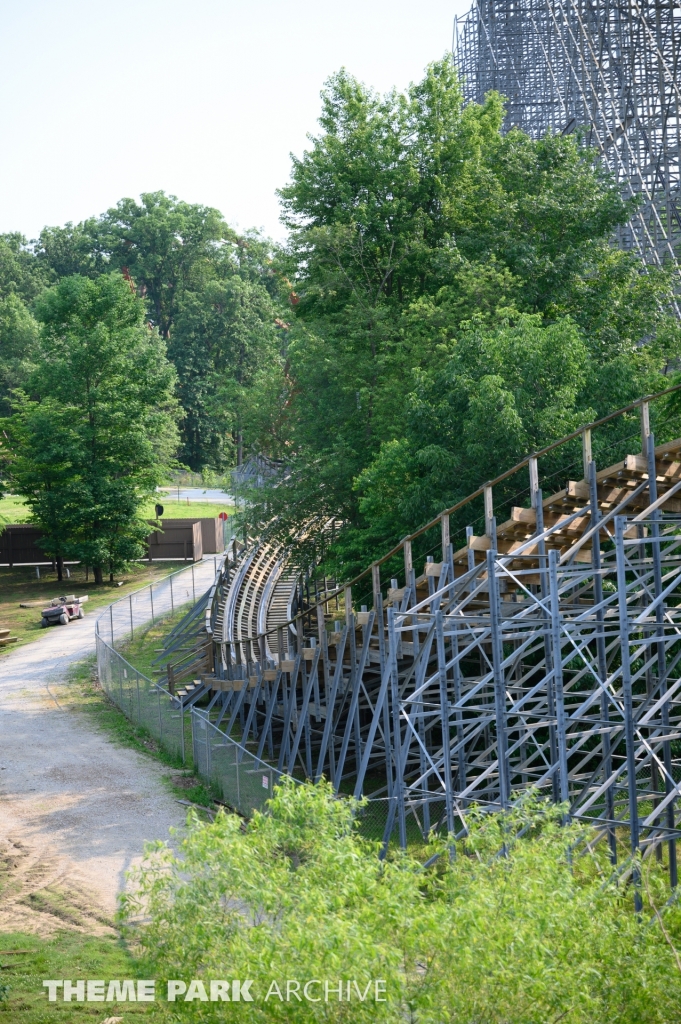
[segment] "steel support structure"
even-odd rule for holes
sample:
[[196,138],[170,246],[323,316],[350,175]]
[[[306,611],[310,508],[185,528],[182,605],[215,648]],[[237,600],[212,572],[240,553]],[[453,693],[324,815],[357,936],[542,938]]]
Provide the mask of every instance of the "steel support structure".
[[618,230],[618,242],[623,248],[635,251],[650,263],[677,262],[681,230],[681,71],[681,11],[676,0],[476,0],[467,15],[455,22],[454,57],[461,74],[465,101],[481,103],[489,90],[497,90],[507,98],[505,130],[517,127],[538,139],[547,132],[565,134],[579,131],[586,145],[594,147],[621,187],[624,197],[639,196],[641,205],[628,224]]
[[[578,441],[580,432],[531,457],[496,480],[530,471],[526,505],[510,508],[510,519],[497,523],[494,480],[414,534],[346,587],[330,590],[319,580],[300,598],[297,616],[266,633],[237,635],[228,624],[239,619],[241,595],[250,610],[255,583],[266,595],[269,576],[247,549],[210,592],[215,671],[200,678],[212,695],[206,717],[247,755],[302,780],[329,779],[338,793],[369,799],[364,813],[373,836],[404,846],[435,831],[450,836],[452,856],[472,805],[489,813],[507,809],[524,794],[537,793],[562,806],[565,818],[585,822],[594,841],[603,841],[613,863],[636,878],[638,854],[664,860],[673,888],[677,883],[677,841],[681,836],[681,438],[656,446],[650,429],[649,398],[602,421],[641,410],[641,451],[599,470],[590,447],[595,423],[581,429],[584,477],[545,497],[540,487],[542,457],[563,444]],[[458,524],[466,546],[453,550],[449,514],[477,500],[484,534]],[[427,555],[417,576],[414,544],[422,553],[433,542],[441,556]],[[373,607],[356,606],[353,592],[373,597]],[[282,578],[279,557],[270,559],[272,580]]]

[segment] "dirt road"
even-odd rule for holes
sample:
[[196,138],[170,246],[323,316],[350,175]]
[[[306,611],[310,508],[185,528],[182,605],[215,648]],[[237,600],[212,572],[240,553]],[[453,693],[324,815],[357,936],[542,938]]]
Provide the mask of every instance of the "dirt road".
[[168,838],[171,826],[181,826],[186,812],[164,788],[160,776],[168,770],[142,755],[112,743],[83,716],[65,708],[66,676],[70,665],[94,652],[95,615],[62,627],[50,628],[39,640],[0,658],[0,930],[20,930],[47,934],[66,925],[96,932],[106,928],[115,909],[116,897],[125,885],[125,871],[140,860],[145,840]]

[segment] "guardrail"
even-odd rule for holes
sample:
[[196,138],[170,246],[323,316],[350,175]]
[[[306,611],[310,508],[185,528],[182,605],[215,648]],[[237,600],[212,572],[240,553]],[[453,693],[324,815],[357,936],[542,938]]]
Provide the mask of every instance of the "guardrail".
[[263,810],[283,772],[257,757],[223,732],[210,719],[209,711],[195,708],[184,709],[166,688],[146,677],[98,634],[96,638],[98,678],[107,695],[130,721],[147,730],[169,754],[186,766],[189,762],[188,754],[191,749],[193,767],[206,783],[218,789],[225,804],[247,817],[257,810]]
[[180,759],[185,765],[187,740],[186,733],[188,715],[161,684],[155,683],[134,667],[117,651],[104,641],[101,635],[96,634],[96,647],[98,679],[108,696],[133,723],[147,730],[171,755]]
[[208,711],[192,707],[191,714],[193,762],[197,772],[210,783],[219,789],[225,803],[247,817],[251,816],[255,810],[262,810],[284,772],[257,757],[237,742],[229,737],[210,720]]
[[[496,527],[495,513],[530,500],[533,490],[545,488],[545,496],[564,487],[573,474],[575,478],[588,477],[588,465],[597,459],[604,466],[623,457],[632,438],[640,435],[647,437],[658,410],[653,404],[676,392],[681,392],[681,383],[641,398],[597,420],[582,426],[560,439],[526,456],[515,465],[479,487],[412,533],[342,586],[324,592],[323,596],[291,619],[276,627],[303,637],[307,622],[314,626],[315,614],[322,617],[331,603],[343,596],[346,618],[359,603],[364,614],[369,603],[380,613],[383,592],[414,584],[416,556],[428,561],[448,560],[457,547],[452,542],[455,533],[459,533],[463,547],[477,528],[481,534],[490,534]],[[275,639],[276,630],[270,629],[241,638],[241,643],[250,642],[256,651],[270,638]],[[555,463],[555,452],[564,447],[571,462]],[[640,427],[628,432],[631,413],[640,414]],[[613,425],[612,433],[592,435],[601,428]],[[467,508],[468,524],[457,514]],[[508,481],[522,474],[509,490]],[[231,658],[238,663],[238,654],[231,650]],[[669,439],[658,436],[658,442]]]

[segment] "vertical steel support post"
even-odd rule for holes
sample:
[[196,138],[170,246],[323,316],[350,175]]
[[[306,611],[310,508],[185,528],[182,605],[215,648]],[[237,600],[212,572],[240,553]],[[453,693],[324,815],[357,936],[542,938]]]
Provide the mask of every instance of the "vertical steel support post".
[[590,478],[590,468],[593,460],[592,451],[592,443],[591,428],[585,428],[582,432],[582,447],[583,461],[584,479],[588,482]]
[[131,640],[134,636],[133,629],[133,623],[132,600],[132,594],[130,594],[129,597],[130,622],[131,634]]
[[[374,608],[376,616],[380,669],[382,676],[385,672],[387,663],[385,641],[385,623],[380,578],[380,566],[376,563],[372,563],[372,583]],[[383,729],[385,745],[385,759],[387,791],[389,800],[393,795],[393,773],[390,761],[391,729],[389,699],[388,690],[385,691],[382,710],[383,714]]]
[[[393,606],[387,609],[388,629],[388,654],[390,666],[390,692],[392,708],[392,742],[386,753],[389,761],[391,751],[394,768],[394,774],[393,797],[396,802],[400,847],[405,850],[407,846],[406,819],[406,814],[403,789],[403,774],[399,695],[399,684],[397,660],[397,640],[395,628],[395,614]],[[388,736],[385,743],[388,744]]]
[[150,596],[151,614],[152,626],[154,623],[154,619],[153,596],[153,583],[149,586]]
[[454,831],[454,817],[452,783],[451,745],[450,740],[450,720],[444,635],[443,612],[438,609],[435,614],[435,622],[440,698],[440,710],[442,734],[446,816],[448,834],[452,835]]
[[[601,689],[601,716],[603,724],[602,742],[603,746],[603,776],[604,782],[611,778],[613,773],[611,746],[609,697],[606,688],[608,674],[605,638],[605,618],[603,606],[603,591],[601,570],[600,531],[595,531],[592,540],[592,565],[594,572],[593,584],[597,635],[596,640],[596,647],[599,681]],[[592,459],[589,466],[590,510],[592,528],[599,523],[601,515],[598,504],[597,479],[597,467]],[[614,822],[614,799],[612,786],[608,786],[605,793],[605,813],[609,823]],[[609,824],[607,832],[612,865],[617,864],[617,846],[615,828],[613,824]]]
[[[551,765],[557,765],[558,755],[555,720],[555,710],[552,645],[550,615],[547,607],[550,597],[544,528],[542,491],[537,487],[538,475],[536,459],[530,459],[531,494],[536,516],[536,532],[539,539],[537,547],[540,577],[540,591],[542,599],[542,613],[547,686],[547,708],[549,719],[549,740]],[[555,772],[552,776],[552,793],[554,802],[560,802],[559,781]]]
[[549,553],[549,581],[551,616],[552,647],[555,705],[558,748],[559,790],[561,804],[569,801],[569,779],[568,772],[566,719],[564,699],[561,642],[561,621],[557,571],[558,561],[558,552],[553,548]]
[[172,573],[169,577],[170,592],[171,602],[171,614],[174,614],[174,609],[173,586],[173,578]]
[[[667,670],[664,631],[664,611],[662,603],[658,603],[655,610],[657,645],[657,670],[660,698],[667,694]],[[660,524],[659,512],[655,511],[649,518],[651,537],[655,599],[659,598],[663,588],[662,578]],[[657,474],[655,453],[654,436],[649,432],[645,439],[649,486],[649,498],[652,505],[657,499]],[[667,738],[663,743],[663,760],[665,771],[665,792],[668,796],[673,790],[671,747],[670,742]],[[673,834],[668,843],[670,883],[674,890],[678,883],[678,874],[676,840]],[[668,737],[670,728],[669,705],[665,700],[661,710],[663,733]],[[667,825],[671,830],[675,830],[675,818],[674,801],[670,801],[666,809]]]
[[503,664],[503,647],[499,587],[496,573],[495,552],[487,551],[486,558],[489,594],[491,638],[493,661],[495,716],[499,778],[499,793],[501,809],[506,810],[509,804],[510,792],[505,691]]
[[[475,553],[471,546],[471,539],[474,535],[474,531],[473,527],[469,525],[466,529],[467,557],[467,568],[468,572],[474,570],[475,566]],[[471,591],[474,587],[474,581],[472,581],[470,586]]]
[[453,569],[453,562],[450,532],[450,518],[448,514],[442,514],[441,519],[442,549],[442,560],[448,567],[448,582],[452,583],[454,578]]
[[493,489],[488,483],[483,487],[484,501],[485,531],[486,536],[490,537],[492,541],[492,546],[495,551],[497,546],[496,537],[496,521],[494,516],[493,501]]
[[640,888],[641,878],[637,860],[639,847],[639,823],[636,778],[633,714],[633,701],[629,641],[629,625],[627,603],[627,589],[624,540],[626,521],[625,516],[617,516],[615,520],[616,534],[617,575],[619,610],[619,619],[624,727],[626,751],[627,778],[629,801],[631,848],[634,861],[632,879],[635,891],[635,908],[638,913],[642,910],[642,904]]
[[457,775],[457,790],[461,793],[466,787],[466,758],[465,741],[461,703],[462,696],[461,677],[461,670],[459,658],[459,650],[458,627],[455,620],[451,627],[453,631],[451,647],[454,663],[454,699],[456,707],[456,721],[458,754],[457,755],[458,770]]
[[110,617],[111,639],[111,645],[113,649],[115,649],[114,640],[113,617],[113,604],[109,605]]

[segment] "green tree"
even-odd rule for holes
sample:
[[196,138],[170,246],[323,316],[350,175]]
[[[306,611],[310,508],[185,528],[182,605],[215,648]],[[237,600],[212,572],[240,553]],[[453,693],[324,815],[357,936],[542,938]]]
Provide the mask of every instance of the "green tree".
[[[244,429],[251,389],[259,375],[278,362],[278,344],[275,305],[263,286],[233,271],[220,279],[207,282],[203,289],[186,295],[178,316],[176,331],[169,347],[169,355],[180,372],[180,397],[189,421],[185,426],[186,456],[200,465],[220,464],[227,432],[232,437],[238,465],[242,460]],[[201,447],[211,444],[212,450]]]
[[275,302],[280,287],[273,269],[269,243],[253,231],[237,237],[217,210],[197,204],[189,204],[162,192],[144,193],[139,200],[123,199],[99,218],[42,231],[37,249],[38,258],[56,275],[79,273],[93,278],[116,267],[128,277],[147,306],[149,317],[168,344],[168,354],[178,373],[178,395],[185,414],[181,422],[182,443],[179,455],[194,471],[207,467],[219,469],[241,457],[244,444],[258,443],[249,433],[249,392],[258,374],[269,372],[279,364],[278,347],[272,344],[277,316]]
[[341,518],[334,570],[361,568],[449,503],[585,419],[611,411],[645,390],[653,390],[678,359],[681,339],[668,268],[648,268],[610,243],[614,228],[628,219],[636,201],[625,201],[595,155],[567,136],[532,140],[516,129],[502,136],[503,98],[490,93],[483,104],[463,106],[461,90],[450,58],[431,64],[420,82],[381,97],[342,71],[330,79],[322,95],[321,130],[300,158],[294,158],[290,183],[280,190],[284,221],[292,234],[280,264],[294,285],[285,377],[288,476],[253,501],[253,529],[277,515],[276,530],[289,537],[300,520],[316,514]]
[[0,297],[6,297],[10,294],[15,294],[28,304],[32,303],[50,281],[49,271],[36,260],[32,247],[19,232],[0,235]]
[[[650,866],[644,867],[646,916],[640,921],[634,913],[631,892],[608,881],[610,870],[604,851],[581,855],[593,833],[582,825],[560,826],[561,811],[526,797],[505,817],[468,811],[469,834],[450,861],[442,839],[434,840],[431,853],[443,853],[433,870],[408,853],[377,858],[377,844],[358,837],[350,800],[338,800],[328,783],[299,785],[282,779],[265,815],[256,814],[246,827],[236,815],[220,813],[214,824],[202,824],[194,817],[176,855],[165,843],[155,843],[123,904],[124,918],[143,916],[146,923],[134,931],[145,953],[150,978],[204,980],[223,978],[252,979],[247,1016],[250,1022],[368,1022],[428,1024],[536,1024],[564,1019],[576,1024],[664,1024],[677,1018],[678,970],[673,944],[681,939],[681,914],[677,903],[663,910],[664,892]],[[207,1021],[243,1020],[243,1003],[184,1001],[181,995],[173,1008],[180,1019]],[[286,979],[299,980],[301,999],[286,999]],[[659,908],[665,930],[659,927],[653,907]],[[310,1000],[302,996],[304,983],[317,979],[307,990]],[[374,981],[383,979],[377,1002]],[[368,997],[361,1002],[352,982]]]
[[15,414],[4,424],[9,439],[5,451],[7,475],[15,491],[25,497],[34,521],[43,528],[45,550],[60,561],[67,555],[94,567],[96,581],[101,583],[104,570],[112,575],[127,562],[142,555],[149,528],[140,515],[141,507],[169,469],[177,444],[177,405],[173,395],[176,373],[166,357],[164,342],[147,324],[144,306],[117,272],[91,280],[78,276],[66,278],[43,295],[36,308],[41,327],[39,357],[24,394],[15,397]]
[[11,292],[5,297],[0,299],[0,415],[9,415],[11,411],[11,395],[13,391],[24,386],[34,368],[37,357],[39,328],[35,319],[25,304],[16,292]]

